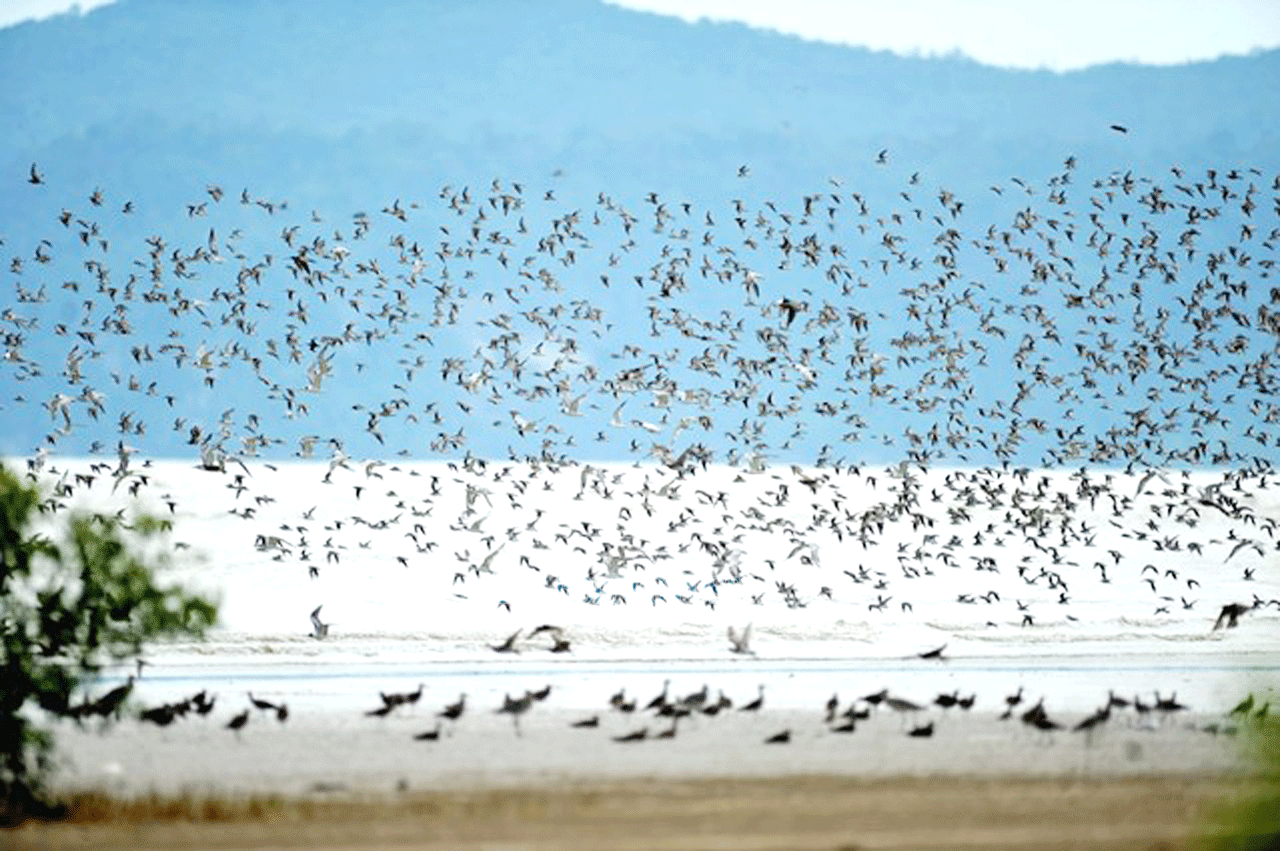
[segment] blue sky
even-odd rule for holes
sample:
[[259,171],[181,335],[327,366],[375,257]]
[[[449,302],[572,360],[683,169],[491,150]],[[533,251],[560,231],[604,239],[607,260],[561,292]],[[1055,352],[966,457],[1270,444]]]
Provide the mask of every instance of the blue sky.
[[[902,0],[893,3],[866,0],[608,0],[616,5],[675,16],[687,20],[737,21],[813,39],[913,54],[960,53],[993,66],[1068,70],[1114,61],[1171,64],[1280,47],[1280,3],[1269,0],[1042,0],[1030,4],[1022,0]],[[6,0],[0,7],[0,27],[77,8],[84,12],[114,0]]]

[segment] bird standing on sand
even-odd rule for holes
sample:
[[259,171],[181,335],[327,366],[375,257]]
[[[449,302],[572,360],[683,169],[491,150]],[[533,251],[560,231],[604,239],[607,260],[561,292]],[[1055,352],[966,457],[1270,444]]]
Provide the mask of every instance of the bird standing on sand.
[[511,714],[517,736],[522,735],[519,723],[519,717],[529,710],[535,700],[531,692],[527,692],[519,699],[513,699],[508,695],[504,695],[504,705],[496,711],[500,714]]
[[941,661],[945,660],[943,653],[948,644],[944,644],[934,649],[917,654],[920,659],[933,660],[937,660]]
[[448,705],[437,715],[452,721],[456,721],[464,713],[465,709],[466,694],[462,692],[457,702]]
[[235,716],[227,723],[226,728],[235,731],[239,736],[239,731],[246,725],[249,718],[249,710],[245,708],[242,712]]

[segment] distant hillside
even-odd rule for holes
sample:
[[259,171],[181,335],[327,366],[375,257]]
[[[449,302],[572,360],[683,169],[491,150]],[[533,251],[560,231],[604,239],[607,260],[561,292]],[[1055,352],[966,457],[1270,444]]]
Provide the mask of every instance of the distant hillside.
[[[83,17],[70,15],[0,31],[0,76],[21,83],[0,88],[0,163],[13,175],[37,160],[66,180],[176,202],[213,180],[342,212],[394,197],[430,192],[442,183],[499,176],[535,180],[562,169],[568,184],[617,192],[665,190],[698,196],[731,190],[737,166],[749,162],[761,190],[803,192],[832,175],[858,183],[878,150],[889,148],[895,162],[963,189],[1018,175],[1030,178],[1050,173],[1068,153],[1092,167],[1163,171],[1171,164],[1266,162],[1280,147],[1280,113],[1273,101],[1280,84],[1280,52],[1174,68],[1113,66],[1065,75],[995,70],[962,59],[915,59],[807,42],[734,25],[684,23],[583,0],[495,0],[455,3],[244,0],[194,3],[123,0]],[[1124,137],[1107,129],[1115,122],[1132,128]]]

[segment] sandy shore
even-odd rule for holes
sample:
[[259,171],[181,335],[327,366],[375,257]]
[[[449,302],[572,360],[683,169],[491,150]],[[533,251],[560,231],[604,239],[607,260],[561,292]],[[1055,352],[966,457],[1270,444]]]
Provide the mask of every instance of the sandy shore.
[[[1205,731],[1228,726],[1222,716],[1178,713],[1157,721],[1119,713],[1092,736],[1068,730],[1079,713],[1057,717],[1068,729],[1045,733],[991,712],[925,711],[898,716],[882,708],[850,733],[834,733],[815,710],[778,709],[684,718],[671,739],[656,738],[671,722],[646,714],[536,704],[515,724],[487,703],[473,704],[457,723],[442,721],[423,703],[378,719],[357,711],[299,712],[282,724],[272,713],[256,713],[237,735],[219,715],[183,718],[162,729],[129,718],[103,733],[66,724],[58,730],[63,790],[99,790],[126,801],[159,793],[201,810],[200,801],[280,801],[210,822],[183,812],[76,825],[28,826],[3,837],[20,849],[101,848],[592,848],[1053,848],[1182,848],[1206,825],[1207,814],[1251,785],[1239,738]],[[932,737],[911,737],[907,731],[932,720]],[[642,728],[649,738],[627,744],[616,739]],[[580,730],[573,722],[598,715],[599,726]],[[785,730],[791,741],[770,745],[765,739]],[[438,741],[415,740],[415,734],[437,729]]]
[[[375,794],[405,789],[434,791],[504,787],[556,788],[571,782],[613,782],[642,777],[672,781],[820,775],[867,779],[913,777],[1003,778],[1008,777],[1079,778],[1229,774],[1240,766],[1240,745],[1234,737],[1206,733],[1203,728],[1222,719],[1181,714],[1149,725],[1119,714],[1092,736],[1064,730],[1048,734],[991,713],[946,713],[936,709],[901,717],[882,710],[850,733],[834,733],[815,711],[777,710],[754,713],[730,710],[713,719],[697,715],[680,721],[673,739],[656,739],[672,722],[649,713],[591,712],[536,705],[514,726],[511,716],[474,706],[455,725],[425,712],[402,711],[380,719],[353,712],[294,717],[282,724],[270,713],[257,713],[238,734],[225,729],[222,719],[186,718],[162,729],[129,718],[102,734],[68,724],[57,732],[63,765],[59,781],[67,788],[95,788],[121,795],[275,793],[300,796],[321,788]],[[910,727],[930,721],[935,725],[932,738],[907,736]],[[614,738],[643,729],[650,735],[644,742],[620,743]],[[767,737],[789,730],[789,744],[765,744]],[[598,716],[596,729],[576,729],[573,722]],[[438,741],[417,741],[414,735],[440,728]],[[1079,718],[1062,716],[1059,722],[1072,725]]]
[[1191,849],[1223,802],[1250,791],[1250,783],[1202,777],[1130,777],[1122,779],[971,779],[955,778],[863,780],[822,776],[794,776],[783,779],[637,780],[547,788],[424,792],[339,799],[268,812],[260,817],[218,823],[175,821],[81,825],[27,826],[6,836],[16,850],[73,848],[192,849],[270,848],[385,849],[412,847],[430,849],[915,849]]

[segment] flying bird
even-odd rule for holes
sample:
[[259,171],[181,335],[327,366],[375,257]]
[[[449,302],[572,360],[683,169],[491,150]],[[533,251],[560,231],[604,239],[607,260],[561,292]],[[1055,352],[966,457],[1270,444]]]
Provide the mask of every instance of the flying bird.
[[731,652],[744,655],[755,655],[754,651],[750,649],[749,644],[751,638],[752,624],[749,623],[739,634],[731,624],[728,628],[727,634],[731,647]]
[[318,639],[322,639],[328,636],[331,624],[323,623],[319,616],[322,606],[316,606],[316,609],[311,613],[310,617],[313,628],[311,637]]

